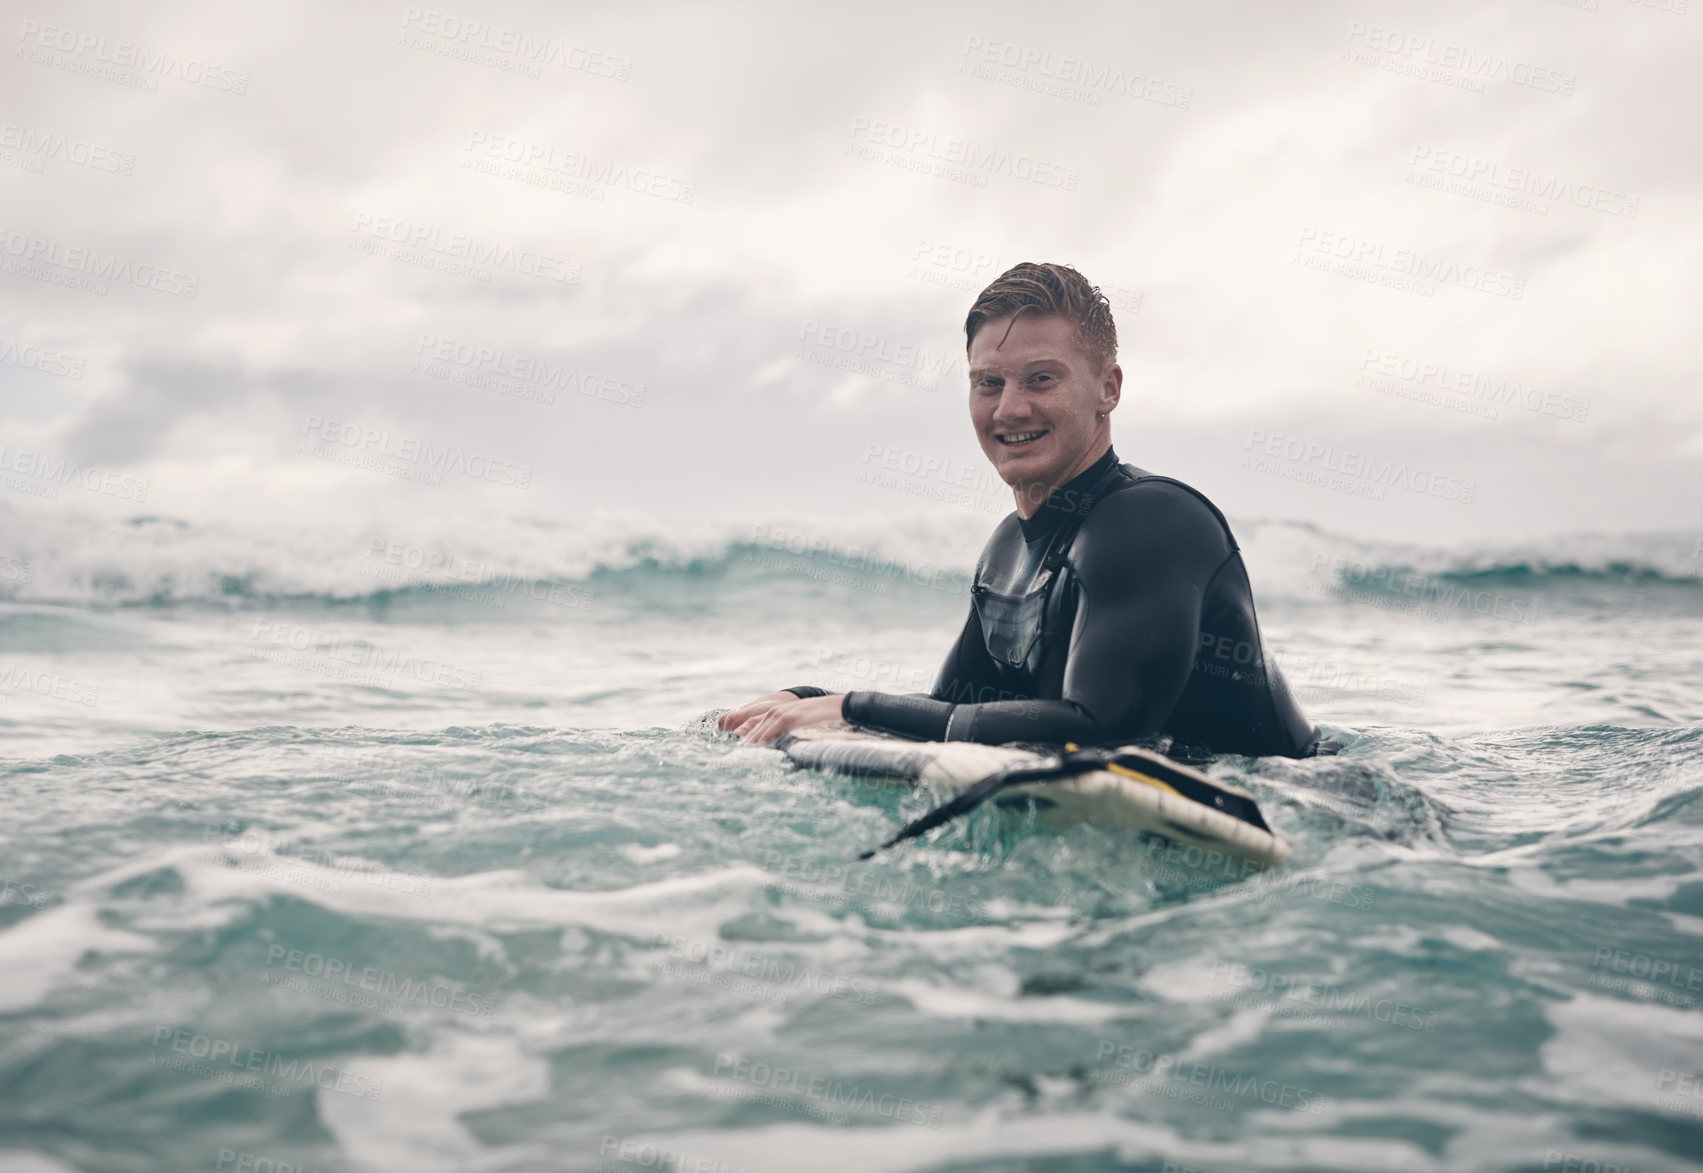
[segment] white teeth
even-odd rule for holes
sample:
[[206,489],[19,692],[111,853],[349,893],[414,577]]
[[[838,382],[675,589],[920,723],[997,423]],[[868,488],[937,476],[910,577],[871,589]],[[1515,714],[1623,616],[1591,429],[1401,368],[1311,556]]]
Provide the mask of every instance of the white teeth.
[[1010,444],[1027,442],[1045,434],[1044,430],[1021,433],[1012,433],[1000,434],[999,439],[1004,443]]

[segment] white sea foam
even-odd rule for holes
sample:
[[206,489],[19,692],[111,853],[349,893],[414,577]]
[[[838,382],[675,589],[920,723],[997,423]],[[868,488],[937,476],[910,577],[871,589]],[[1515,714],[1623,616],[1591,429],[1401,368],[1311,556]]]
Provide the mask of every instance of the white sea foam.
[[[581,582],[596,573],[648,567],[664,572],[735,563],[791,565],[790,558],[831,570],[936,585],[962,585],[992,527],[991,518],[958,511],[827,519],[777,514],[703,521],[667,520],[613,511],[593,512],[564,521],[487,518],[397,523],[341,518],[248,527],[147,516],[122,520],[64,511],[48,514],[0,502],[0,600],[103,604],[255,597],[359,598],[402,588],[506,592],[534,582]],[[1335,581],[1378,584],[1380,569],[1427,577],[1513,573],[1534,578],[1566,572],[1694,580],[1703,574],[1703,539],[1688,533],[1581,534],[1445,549],[1344,537],[1304,523],[1254,520],[1232,521],[1259,598],[1315,596]]]
[[62,986],[80,962],[93,953],[151,953],[156,946],[150,938],[104,926],[92,904],[73,901],[31,916],[0,935],[0,1012],[17,1012],[36,1005],[53,990]]

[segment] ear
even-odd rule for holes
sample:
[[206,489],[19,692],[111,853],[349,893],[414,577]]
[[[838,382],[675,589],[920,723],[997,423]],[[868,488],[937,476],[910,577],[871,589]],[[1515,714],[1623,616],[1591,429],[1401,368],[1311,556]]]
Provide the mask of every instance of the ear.
[[1100,414],[1107,414],[1120,403],[1123,373],[1119,364],[1113,363],[1107,370],[1102,381],[1097,409]]

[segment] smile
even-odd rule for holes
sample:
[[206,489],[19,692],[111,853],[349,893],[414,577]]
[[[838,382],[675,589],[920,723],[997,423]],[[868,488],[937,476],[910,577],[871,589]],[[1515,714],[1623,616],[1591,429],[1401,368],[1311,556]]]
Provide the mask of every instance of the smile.
[[1014,433],[997,433],[996,438],[1003,446],[1020,446],[1031,443],[1047,434],[1049,429]]

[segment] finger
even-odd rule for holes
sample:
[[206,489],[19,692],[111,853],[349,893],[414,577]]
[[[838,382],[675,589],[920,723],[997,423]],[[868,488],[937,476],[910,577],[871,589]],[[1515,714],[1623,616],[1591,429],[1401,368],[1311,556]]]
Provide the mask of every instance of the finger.
[[728,712],[727,717],[736,724],[741,722],[762,709],[761,701],[750,701],[736,707]]
[[729,710],[723,719],[725,728],[734,729],[753,716],[761,716],[774,706],[775,702],[768,697],[761,697]]
[[771,713],[755,724],[752,730],[746,739],[751,744],[765,744],[773,740],[778,734],[776,727],[779,723],[775,716]]

